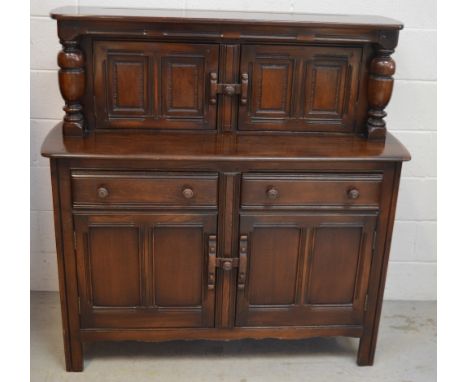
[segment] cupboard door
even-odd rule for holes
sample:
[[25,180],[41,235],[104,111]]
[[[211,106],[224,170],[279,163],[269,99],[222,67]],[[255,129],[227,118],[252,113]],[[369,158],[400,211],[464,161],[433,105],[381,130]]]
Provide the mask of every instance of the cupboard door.
[[208,250],[207,246],[208,238],[216,233],[216,215],[192,214],[113,215],[93,214],[93,215],[75,215],[76,242],[81,316],[82,327],[126,327],[130,328],[147,327],[212,327],[214,323],[214,290],[208,288],[207,265]]
[[97,128],[143,128],[166,129],[215,129],[216,106],[208,102],[207,87],[210,72],[218,72],[218,49],[216,45],[200,44],[187,44],[144,42],[123,42],[95,41],[94,70],[95,104]]
[[360,67],[362,53],[360,48],[342,48],[309,46],[303,47],[246,45],[242,47],[241,74],[247,74],[249,81],[248,101],[245,105],[239,104],[239,130],[306,131],[316,131],[353,132],[359,108],[365,111],[365,104],[357,105]]
[[245,285],[238,286],[236,326],[333,325],[362,325],[372,254],[372,245],[376,216],[351,214],[331,215],[307,213],[295,215],[249,214],[241,214],[240,231],[241,236],[247,237],[246,250],[247,263],[245,275]]

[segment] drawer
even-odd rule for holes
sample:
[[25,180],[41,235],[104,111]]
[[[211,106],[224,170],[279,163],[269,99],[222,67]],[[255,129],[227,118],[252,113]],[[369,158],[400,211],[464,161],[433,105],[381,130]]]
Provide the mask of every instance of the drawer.
[[308,206],[317,205],[332,206],[336,205],[347,206],[379,206],[382,175],[378,174],[329,174],[245,174],[242,179],[241,205],[245,207],[252,206]]
[[95,171],[80,171],[72,171],[72,190],[74,207],[88,207],[94,205],[101,206],[105,205],[128,206],[146,206],[151,205],[173,207],[185,207],[189,206],[206,207],[217,207],[217,174],[211,174],[201,173],[197,174],[173,173],[129,172]]

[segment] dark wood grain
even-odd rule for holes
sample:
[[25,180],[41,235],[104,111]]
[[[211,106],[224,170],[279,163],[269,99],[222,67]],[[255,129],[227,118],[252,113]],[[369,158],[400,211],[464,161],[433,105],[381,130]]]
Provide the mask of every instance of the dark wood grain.
[[[375,223],[375,213],[370,212],[366,214],[346,213],[331,215],[303,211],[299,214],[285,213],[268,213],[241,212],[240,234],[249,236],[247,277],[245,289],[239,291],[236,318],[236,326],[282,326],[331,324],[336,325],[359,325],[363,323]],[[333,288],[334,283],[340,284]]]
[[[322,205],[329,207],[335,205],[350,207],[355,206],[378,206],[380,197],[380,191],[382,176],[378,174],[319,174],[247,174],[243,176],[241,204],[243,208],[257,206],[281,207],[316,206]],[[352,197],[351,191],[357,192],[360,196]]]
[[52,12],[63,49],[58,55],[60,91],[65,101],[65,119],[50,132],[42,145],[41,154],[51,159],[51,169],[66,370],[82,371],[84,341],[119,340],[165,341],[179,339],[232,340],[246,338],[296,339],[317,336],[347,336],[360,338],[358,365],[373,364],[402,162],[411,159],[407,149],[385,128],[385,109],[391,97],[395,64],[392,58],[402,24],[383,17],[236,12],[106,9],[81,7],[77,13],[66,7]]
[[128,213],[108,214],[96,211],[87,213],[79,213],[74,216],[77,240],[78,283],[81,297],[81,327],[117,328],[123,325],[128,328],[149,327],[213,327],[214,317],[214,292],[207,289],[206,279],[207,245],[208,235],[216,233],[216,214],[142,214]]
[[383,118],[388,114],[384,110],[391,98],[393,87],[393,78],[392,76],[395,72],[395,62],[390,56],[394,51],[390,49],[378,49],[376,57],[372,61],[370,67],[370,75],[368,83],[368,96],[370,108],[368,112],[367,131],[367,136],[371,139],[385,139],[386,131],[386,124]]
[[202,207],[217,207],[217,174],[199,174],[195,175],[186,173],[136,172],[114,171],[72,171],[73,207],[88,207],[92,206],[111,207],[125,207],[142,208],[154,206],[163,206],[180,208],[197,206]]
[[161,43],[148,42],[96,41],[94,45],[94,85],[96,116],[96,128],[122,128],[185,129],[216,129],[216,106],[209,103],[206,95],[206,84],[210,72],[217,72],[218,49],[216,45]]
[[327,161],[369,161],[406,161],[411,159],[409,152],[392,134],[388,133],[386,141],[370,141],[360,136],[326,136],[304,135],[279,135],[251,134],[247,135],[182,133],[177,134],[163,133],[148,133],[140,132],[129,139],[128,132],[115,132],[111,136],[101,133],[92,133],[82,139],[62,136],[62,125],[58,124],[47,136],[41,148],[42,155],[53,158],[121,159],[171,161],[184,161],[188,160],[230,162],[242,160],[254,163],[258,161],[304,161],[308,162]]
[[391,241],[396,211],[396,207],[402,166],[401,162],[396,162],[392,167],[387,169],[385,180],[381,211],[378,224],[379,226],[375,242],[375,259],[372,263],[371,277],[369,281],[369,307],[366,313],[365,322],[365,329],[360,341],[357,361],[360,366],[368,366],[373,365],[374,361],[380,318],[382,309],[384,292],[389,259]]
[[169,328],[159,329],[122,329],[118,330],[106,329],[84,329],[80,330],[81,339],[86,342],[99,341],[155,341],[188,340],[214,340],[219,341],[249,339],[267,339],[271,338],[282,339],[300,339],[316,337],[338,336],[359,337],[362,335],[362,326],[319,325],[317,326],[263,327],[228,328],[230,329],[193,328],[187,329],[181,328],[173,329]]
[[[271,45],[248,45],[243,47],[240,72],[248,75],[251,90],[246,104],[239,107],[239,130],[247,130],[323,131],[349,132],[354,130],[356,112],[367,107],[365,98],[357,99],[359,83],[358,79],[362,71],[361,64],[362,50],[358,48],[328,47],[298,47]],[[359,126],[364,123],[358,121]]]
[[73,20],[77,21],[94,20],[105,21],[109,20],[122,21],[143,21],[178,22],[182,19],[195,22],[200,21],[216,23],[238,22],[242,21],[256,25],[262,21],[268,24],[291,23],[292,25],[305,24],[315,24],[327,26],[354,27],[358,26],[372,28],[386,27],[388,29],[402,29],[402,23],[387,17],[377,16],[353,15],[313,14],[301,13],[286,13],[231,11],[189,10],[175,9],[142,9],[83,7],[77,8],[68,6],[54,9],[51,13],[52,18],[59,20]]
[[84,134],[85,124],[81,100],[85,93],[85,73],[84,69],[85,63],[85,57],[79,46],[78,40],[60,40],[63,50],[58,55],[57,61],[60,68],[59,75],[59,81],[60,91],[66,103],[64,108],[65,114],[63,121],[64,135],[79,136]]
[[202,130],[247,131],[251,130],[336,132],[346,134],[358,132],[372,139],[385,139],[384,111],[392,92],[392,62],[389,57],[396,47],[401,24],[393,20],[378,17],[195,11],[153,10],[130,10],[124,19],[124,11],[116,9],[82,8],[77,13],[65,8],[51,13],[57,19],[59,36],[64,48],[59,58],[61,91],[66,103],[64,122],[64,135],[86,134],[88,130],[114,128],[142,128],[162,130]]

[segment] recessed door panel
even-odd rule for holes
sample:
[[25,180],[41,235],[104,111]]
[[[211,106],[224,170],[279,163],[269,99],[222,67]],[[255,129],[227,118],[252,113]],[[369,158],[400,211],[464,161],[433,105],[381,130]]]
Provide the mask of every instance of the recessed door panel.
[[200,307],[202,304],[202,298],[203,286],[202,279],[204,272],[204,268],[203,227],[178,226],[168,227],[153,227],[152,236],[152,249],[154,280],[154,289],[155,305],[168,307],[169,306],[191,306]]
[[286,117],[290,116],[292,84],[294,64],[294,60],[280,59],[272,59],[257,60],[254,66],[252,79],[256,81],[252,86],[252,94],[253,114],[258,117],[269,118]]
[[249,300],[252,305],[286,305],[294,303],[296,282],[298,265],[300,232],[298,228],[278,227],[264,227],[255,229],[251,237],[251,253],[249,271],[250,276],[249,293]]
[[144,116],[150,112],[149,107],[148,82],[149,60],[148,56],[130,56],[115,54],[109,55],[108,76],[108,82],[112,85],[108,87],[109,110],[112,115],[136,115]]
[[141,287],[141,277],[142,255],[139,237],[140,229],[134,226],[106,225],[89,226],[88,237],[88,258],[91,280],[91,293],[93,306],[123,307],[138,306],[142,304]]
[[305,301],[308,304],[352,304],[355,297],[355,288],[357,280],[359,260],[361,252],[361,242],[363,235],[363,226],[343,226],[337,225],[328,227],[319,227],[314,230],[313,242],[310,249],[310,263],[308,267]]
[[162,79],[161,86],[163,90],[162,99],[162,114],[167,116],[180,117],[181,115],[190,116],[197,118],[203,118],[204,94],[204,71],[203,73],[204,66],[203,57],[186,57],[171,56],[162,58]]
[[319,58],[315,60],[305,61],[304,87],[303,91],[304,95],[304,109],[303,116],[306,118],[317,118],[342,119],[347,109],[347,98],[346,88],[349,84],[348,61],[347,59],[331,58]]

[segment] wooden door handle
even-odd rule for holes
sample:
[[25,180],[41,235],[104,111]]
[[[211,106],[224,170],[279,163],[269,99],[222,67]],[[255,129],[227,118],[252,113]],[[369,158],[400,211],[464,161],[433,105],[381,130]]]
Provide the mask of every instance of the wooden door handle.
[[248,239],[247,235],[242,235],[240,236],[239,245],[239,259],[238,282],[238,289],[244,289],[245,287],[246,276],[247,268],[247,251]]
[[208,283],[208,288],[209,290],[213,290],[215,286],[216,263],[216,254],[217,250],[216,235],[210,235],[208,239],[208,277],[207,275]]

